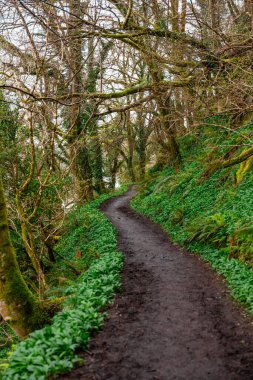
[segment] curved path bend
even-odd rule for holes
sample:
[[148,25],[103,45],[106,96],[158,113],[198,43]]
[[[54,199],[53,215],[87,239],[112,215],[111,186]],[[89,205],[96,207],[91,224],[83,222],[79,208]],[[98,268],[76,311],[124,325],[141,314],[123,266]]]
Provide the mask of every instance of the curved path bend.
[[118,231],[118,247],[126,256],[123,274],[123,287],[114,304],[109,309],[109,315],[102,331],[93,337],[88,353],[82,355],[87,363],[60,379],[109,380],[253,380],[253,331],[252,320],[243,316],[242,311],[231,299],[220,277],[196,256],[187,252],[170,242],[166,234],[156,225],[130,209],[129,203],[135,191],[131,189],[124,195],[108,201],[101,207]]

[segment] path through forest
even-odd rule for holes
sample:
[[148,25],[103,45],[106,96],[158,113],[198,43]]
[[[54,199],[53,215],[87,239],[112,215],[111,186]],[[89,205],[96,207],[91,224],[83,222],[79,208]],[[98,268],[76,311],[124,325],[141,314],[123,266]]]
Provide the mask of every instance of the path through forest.
[[87,363],[60,379],[111,380],[226,380],[248,380],[253,378],[253,331],[252,320],[243,316],[241,311],[230,298],[220,278],[204,263],[196,256],[184,251],[169,241],[165,233],[156,225],[129,209],[129,202],[135,193],[132,188],[124,195],[108,201],[103,205],[103,210],[118,230],[119,249],[126,254],[125,267],[123,273],[123,288],[116,298],[115,304],[109,308],[109,316],[101,332],[92,339],[89,352],[83,355]]

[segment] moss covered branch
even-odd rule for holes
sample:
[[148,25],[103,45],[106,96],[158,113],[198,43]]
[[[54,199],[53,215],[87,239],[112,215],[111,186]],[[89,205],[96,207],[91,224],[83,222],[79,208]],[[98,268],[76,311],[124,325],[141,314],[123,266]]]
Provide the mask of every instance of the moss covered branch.
[[[48,101],[57,102],[66,105],[71,105],[62,103],[64,101],[77,98],[88,99],[115,99],[120,98],[140,92],[151,90],[155,86],[150,83],[146,81],[144,81],[136,85],[119,91],[108,93],[99,92],[87,93],[86,92],[82,93],[77,93],[65,94],[61,96],[55,96],[57,97],[49,96],[40,96],[39,94],[31,93],[27,91],[26,94],[30,96],[37,101],[43,101],[41,100]],[[181,87],[189,86],[192,82],[193,78],[191,75],[187,77],[176,80],[170,81],[161,81],[158,85],[164,87],[164,89],[170,88]],[[23,89],[18,88],[14,86],[8,85],[0,85],[0,88],[5,88],[9,90],[13,90],[14,92],[18,91],[19,92],[24,93]]]
[[226,160],[217,160],[212,163],[205,171],[202,175],[202,177],[208,177],[218,170],[221,169],[231,167],[235,165],[239,164],[245,161],[252,156],[253,156],[253,147],[250,147],[237,156]]

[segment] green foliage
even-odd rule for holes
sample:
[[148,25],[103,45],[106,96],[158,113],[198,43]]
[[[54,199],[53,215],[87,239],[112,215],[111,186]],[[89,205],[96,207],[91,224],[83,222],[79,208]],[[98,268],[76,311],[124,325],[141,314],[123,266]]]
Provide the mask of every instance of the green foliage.
[[9,147],[13,142],[15,139],[18,125],[17,118],[17,113],[12,111],[9,105],[5,100],[2,92],[0,90],[0,143],[4,144],[3,145],[3,148]]
[[181,208],[177,208],[179,209],[172,210],[170,215],[170,219],[172,224],[180,224],[180,226],[183,222],[184,216],[184,212]]
[[17,117],[17,111],[11,110],[10,104],[6,102],[2,91],[0,91],[0,166],[4,180],[4,182],[11,182],[9,177],[11,176],[10,170],[10,166],[17,160],[17,156],[20,149],[16,143],[17,132],[19,128]]
[[214,269],[224,277],[231,291],[232,296],[239,302],[246,307],[249,313],[253,314],[253,274],[252,270],[245,264],[236,259],[228,257],[227,249],[216,249],[205,244],[196,242],[186,245],[190,250],[199,254],[205,261],[209,262]]
[[[108,198],[108,194],[93,202],[75,210],[70,215],[63,239],[58,248],[66,258],[72,258],[78,245],[78,240],[82,234],[86,235],[81,242],[81,248],[94,250],[97,254],[98,260],[93,260],[87,271],[82,274],[75,282],[65,290],[66,300],[64,304],[64,309],[53,318],[52,324],[30,334],[29,338],[19,344],[10,359],[9,365],[3,376],[5,380],[45,379],[50,375],[70,370],[75,362],[79,360],[75,353],[78,348],[87,348],[91,332],[100,329],[106,313],[99,313],[100,309],[104,307],[112,300],[115,293],[120,286],[120,273],[123,263],[122,255],[117,250],[115,232],[112,226],[98,209],[101,202]],[[87,265],[86,259],[84,265]]]
[[[200,179],[203,172],[203,162],[207,161],[210,154],[203,151],[203,145],[207,143],[209,138],[217,141],[217,132],[213,131],[214,127],[207,127],[198,143],[194,144],[194,151],[193,162],[189,144],[189,135],[185,144],[186,150],[182,149],[185,157],[184,167],[178,172],[169,169],[165,169],[146,183],[132,203],[133,207],[137,210],[163,226],[173,240],[180,244],[185,246],[199,254],[224,276],[230,287],[233,295],[236,299],[246,306],[249,311],[253,313],[253,273],[252,269],[253,255],[252,211],[253,207],[253,175],[252,170],[247,173],[240,184],[236,185],[234,179],[235,173],[239,166],[218,171],[204,181]],[[231,139],[226,141],[226,147],[222,146],[213,152],[214,158],[228,154],[230,150],[230,144],[235,137],[233,133]],[[245,134],[248,130],[248,125],[244,127]],[[227,130],[220,134],[227,134]]]
[[187,239],[186,242],[198,241],[202,242],[209,241],[218,247],[223,245],[226,243],[228,236],[224,218],[221,214],[215,214],[210,216],[204,220],[198,220],[200,221],[195,220],[193,224],[188,228],[190,235]]
[[8,353],[13,345],[13,344],[17,344],[20,340],[11,329],[8,325],[7,323],[2,320],[0,323],[0,348],[1,346],[0,355],[0,359],[5,359],[8,354]]
[[250,225],[247,224],[239,228],[235,229],[234,233],[231,237],[230,242],[230,257],[238,258],[242,261],[244,261],[249,262],[253,267],[253,220],[252,220]]

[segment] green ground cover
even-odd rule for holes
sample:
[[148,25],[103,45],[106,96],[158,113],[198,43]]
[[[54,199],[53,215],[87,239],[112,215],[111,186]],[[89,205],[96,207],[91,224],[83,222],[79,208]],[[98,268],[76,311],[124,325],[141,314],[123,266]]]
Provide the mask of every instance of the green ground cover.
[[[123,263],[123,255],[117,251],[115,230],[99,209],[100,204],[110,196],[104,195],[95,201],[76,209],[69,215],[62,238],[58,245],[57,250],[64,259],[60,259],[50,274],[52,278],[63,272],[66,276],[68,271],[73,272],[73,267],[82,273],[77,277],[71,279],[71,275],[66,278],[62,287],[52,286],[50,290],[52,298],[57,294],[66,298],[63,305],[63,310],[54,316],[52,324],[34,332],[25,340],[19,343],[11,354],[8,362],[3,363],[4,370],[2,375],[3,379],[10,380],[20,379],[39,380],[45,379],[50,375],[65,372],[71,369],[75,362],[79,360],[75,353],[78,348],[87,349],[91,333],[100,328],[106,315],[101,309],[113,300],[114,295],[120,286],[120,273]],[[69,268],[68,262],[72,262]]]
[[[246,307],[249,312],[253,314],[253,191],[253,170],[248,170],[239,183],[235,182],[239,166],[219,170],[207,178],[202,176],[210,161],[229,153],[231,147],[238,139],[238,133],[222,140],[227,142],[225,146],[221,142],[223,137],[219,135],[220,147],[214,151],[210,147],[215,142],[218,147],[217,134],[212,128],[206,127],[197,141],[189,136],[184,137],[181,142],[184,164],[178,169],[165,168],[161,171],[152,168],[146,181],[142,184],[140,192],[132,202],[133,208],[142,213],[161,225],[168,233],[171,239],[177,243],[199,254],[215,268],[226,280],[234,298]],[[247,133],[251,129],[245,125],[241,132]]]

